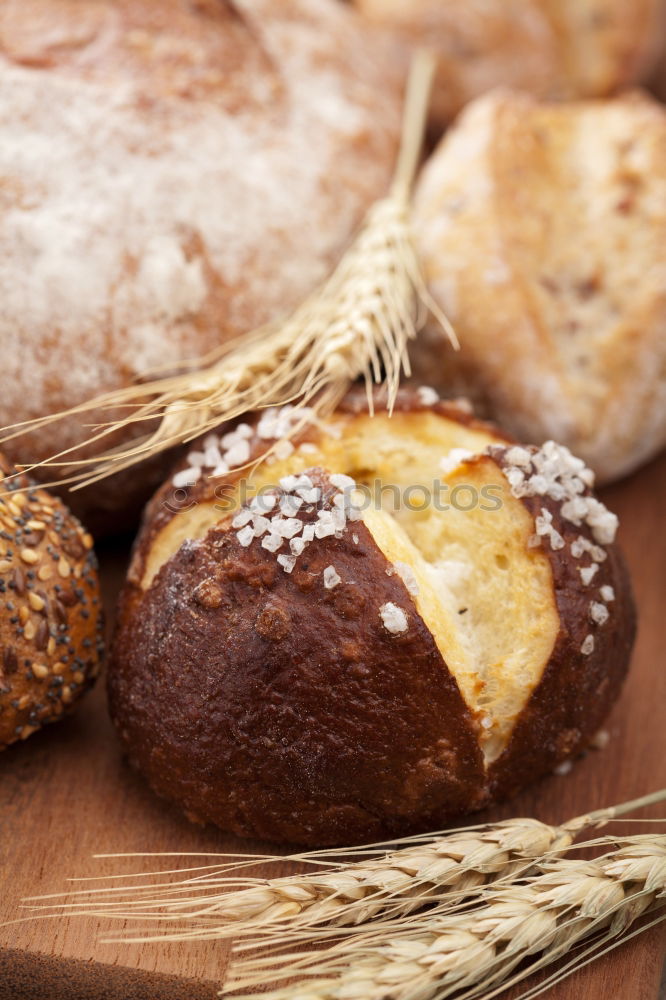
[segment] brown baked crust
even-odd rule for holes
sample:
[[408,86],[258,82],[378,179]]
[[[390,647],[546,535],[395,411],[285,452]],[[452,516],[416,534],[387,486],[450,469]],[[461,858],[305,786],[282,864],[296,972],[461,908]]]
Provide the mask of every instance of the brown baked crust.
[[[469,713],[401,579],[386,575],[386,560],[361,521],[356,546],[349,535],[324,539],[302,557],[292,575],[283,574],[272,555],[257,545],[244,550],[228,527],[212,530],[202,542],[184,548],[161,572],[133,615],[131,605],[123,604],[109,687],[111,712],[130,758],[159,793],[180,801],[193,818],[212,822],[235,833],[267,839],[326,844],[372,838],[428,825],[478,804],[483,791],[481,755]],[[391,636],[383,627],[376,609],[390,600],[408,610],[410,629],[406,636]],[[348,583],[325,591],[321,572],[331,563]],[[326,486],[326,478],[311,476],[314,483]]]
[[[259,545],[242,546],[227,514],[200,539],[185,542],[161,567],[147,589],[141,589],[147,554],[156,541],[156,526],[173,517],[160,491],[149,508],[121,601],[109,672],[109,708],[126,754],[159,794],[180,803],[192,819],[211,822],[240,835],[313,844],[353,842],[433,828],[512,793],[588,746],[618,692],[627,669],[635,628],[635,613],[627,573],[615,545],[606,545],[591,588],[579,572],[592,558],[572,556],[571,544],[581,537],[598,549],[590,529],[561,517],[561,505],[547,496],[521,498],[533,519],[549,511],[566,545],[557,550],[542,542],[552,570],[560,630],[541,679],[522,710],[504,752],[486,768],[481,750],[479,712],[471,712],[412,596],[361,519],[340,535],[321,538],[301,555],[290,575]],[[449,420],[490,429],[450,403],[426,403],[410,391],[401,393],[396,407],[404,413],[439,409]],[[588,619],[591,598],[606,584],[615,590],[609,619],[599,628]],[[409,624],[405,633],[393,634],[383,626],[378,610],[389,602],[404,610]],[[498,433],[489,458],[501,468],[509,468],[510,448]],[[333,494],[326,469],[307,472],[328,498]],[[325,567],[333,566],[344,582],[328,590],[322,579]],[[362,413],[367,405],[356,393],[342,405],[345,412]],[[596,641],[588,656],[581,648],[591,631]],[[210,485],[197,483],[193,493],[202,501]],[[303,521],[316,520],[316,514],[301,514]]]
[[4,479],[16,473],[10,464],[0,455],[0,750],[69,713],[98,675],[102,653],[102,615],[93,540],[58,498],[32,485],[26,476]]
[[[593,580],[594,590],[582,583],[580,569],[593,563],[590,557],[579,559],[572,556],[571,545],[581,536],[593,545],[595,540],[587,525],[576,526],[562,516],[561,505],[546,497],[523,497],[522,501],[535,519],[545,507],[552,516],[552,524],[566,542],[562,550],[554,550],[547,545],[561,627],[554,647],[541,679],[517,721],[507,748],[488,771],[489,794],[494,801],[506,798],[587,748],[617,699],[628,669],[637,628],[636,609],[628,571],[620,549],[614,544],[603,547],[607,557],[599,564]],[[589,618],[590,599],[604,586],[612,587],[616,595],[610,606],[611,621],[602,627],[596,627]],[[589,656],[581,655],[582,644],[590,633],[594,636],[594,650]],[[501,466],[507,451],[497,450],[494,456]]]
[[[0,426],[60,411],[131,382],[148,371],[209,353],[226,340],[287,312],[326,277],[371,204],[388,187],[398,141],[402,80],[386,45],[350,10],[332,0],[160,0],[7,0],[0,5],[0,289],[3,301],[0,340],[16,346],[5,355]],[[68,497],[87,525],[114,531],[124,526],[165,475],[172,460],[161,458],[161,472],[148,464]],[[7,443],[7,453],[14,462],[26,464],[49,457],[82,440],[80,420],[70,419]],[[57,163],[53,161],[53,135],[58,134]],[[60,473],[40,470],[46,481]]]
[[414,47],[426,45],[437,53],[439,63],[431,107],[431,121],[441,130],[469,101],[498,86],[509,86],[546,99],[605,96],[631,84],[644,82],[666,37],[661,0],[525,0],[502,0],[482,4],[463,0],[354,0],[356,6],[370,21],[393,30]]

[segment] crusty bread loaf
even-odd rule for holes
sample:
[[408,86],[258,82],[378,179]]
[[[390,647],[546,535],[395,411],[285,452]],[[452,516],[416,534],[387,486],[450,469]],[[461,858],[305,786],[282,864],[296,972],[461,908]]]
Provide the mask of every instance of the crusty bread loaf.
[[[314,844],[351,842],[433,827],[511,793],[586,747],[616,697],[627,666],[634,633],[634,610],[627,576],[614,543],[616,520],[590,493],[591,475],[567,450],[551,443],[542,449],[514,447],[500,432],[453,405],[438,402],[432,390],[401,393],[392,419],[381,408],[370,418],[364,394],[353,394],[326,423],[316,422],[298,433],[294,444],[259,462],[249,479],[234,466],[260,458],[293,420],[290,410],[266,414],[197,443],[149,505],[121,600],[109,678],[110,710],[124,749],[158,793],[178,802],[192,818],[244,835]],[[223,478],[209,478],[222,456],[232,471]]]
[[355,0],[356,6],[374,22],[392,27],[415,45],[427,45],[435,50],[440,60],[432,107],[433,118],[440,126],[451,119],[470,100],[499,85],[516,87],[541,97],[599,96],[609,94],[621,87],[644,80],[649,73],[666,32],[660,14],[664,0],[472,0]]
[[[4,351],[0,425],[60,410],[131,381],[148,370],[196,356],[294,306],[324,276],[346,246],[369,204],[387,188],[397,144],[402,86],[384,47],[352,11],[331,0],[160,0],[6,0],[0,6],[0,339]],[[101,507],[109,519],[125,510],[148,471],[143,470],[71,498],[87,518]],[[8,444],[11,459],[27,462],[49,456],[80,439],[81,429],[74,420]]]
[[414,226],[429,288],[457,329],[462,349],[456,357],[434,329],[416,345],[415,366],[439,385],[467,386],[487,403],[493,415],[521,439],[539,442],[551,437],[565,444],[595,469],[600,480],[609,480],[629,472],[666,444],[666,108],[638,94],[612,100],[553,105],[501,90],[472,103],[441,144],[422,172],[415,198]]
[[71,710],[97,677],[102,650],[102,614],[92,537],[86,532],[61,501],[42,488],[30,488],[28,477],[15,475],[16,471],[0,454],[0,750],[31,735],[46,723],[55,721]]

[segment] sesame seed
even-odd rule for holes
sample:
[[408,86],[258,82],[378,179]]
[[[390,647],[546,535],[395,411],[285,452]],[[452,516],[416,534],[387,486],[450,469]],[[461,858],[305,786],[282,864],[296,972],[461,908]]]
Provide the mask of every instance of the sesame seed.
[[11,561],[6,560],[2,560],[0,563],[0,573],[4,573],[11,569],[12,565]]
[[65,578],[69,577],[71,570],[70,565],[64,557],[61,557],[58,562],[57,569],[58,573],[60,577]]
[[28,600],[31,607],[36,611],[42,611],[45,607],[45,601],[38,595],[32,592],[28,593]]
[[49,675],[49,671],[46,665],[39,663],[33,663],[31,668],[33,673],[35,677],[39,679],[43,679]]
[[32,621],[28,621],[25,625],[24,632],[24,636],[27,640],[31,641],[36,636],[37,626]]
[[38,554],[32,549],[28,548],[23,548],[20,552],[20,557],[25,563],[32,564],[38,562],[39,558]]

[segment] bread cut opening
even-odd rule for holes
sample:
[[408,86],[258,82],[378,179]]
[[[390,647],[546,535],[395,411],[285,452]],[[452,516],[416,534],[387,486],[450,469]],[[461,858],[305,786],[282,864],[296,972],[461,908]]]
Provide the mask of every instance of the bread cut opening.
[[[419,588],[412,598],[479,725],[479,738],[487,764],[496,759],[505,747],[517,718],[541,677],[554,645],[559,626],[550,562],[542,549],[527,544],[534,532],[533,519],[521,501],[512,496],[502,472],[491,458],[449,455],[455,449],[465,449],[478,456],[496,438],[428,411],[374,417],[337,415],[330,420],[334,433],[312,440],[304,451],[299,448],[285,460],[261,464],[248,482],[253,491],[278,483],[281,477],[317,466],[350,476],[365,488],[363,520],[390,564],[402,563],[410,566]],[[176,551],[185,538],[202,537],[221,517],[211,502],[176,516],[153,544],[142,583],[147,588],[160,565]]]

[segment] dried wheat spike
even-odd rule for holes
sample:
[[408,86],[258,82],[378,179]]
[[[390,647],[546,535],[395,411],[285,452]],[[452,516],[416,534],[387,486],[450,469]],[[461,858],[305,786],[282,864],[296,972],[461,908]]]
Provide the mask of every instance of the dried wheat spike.
[[[361,934],[339,941],[325,950],[239,960],[233,967],[223,995],[304,976],[309,978],[261,995],[268,1000],[443,1000],[454,995],[459,1000],[487,1000],[498,991],[558,959],[577,947],[575,960],[528,992],[533,997],[591,956],[609,949],[641,915],[656,910],[658,920],[666,916],[666,836],[625,838],[619,848],[593,861],[557,859],[544,863],[542,872],[507,885],[490,885],[473,906],[451,914],[425,913],[416,921],[382,921]],[[587,945],[582,954],[577,946]]]

